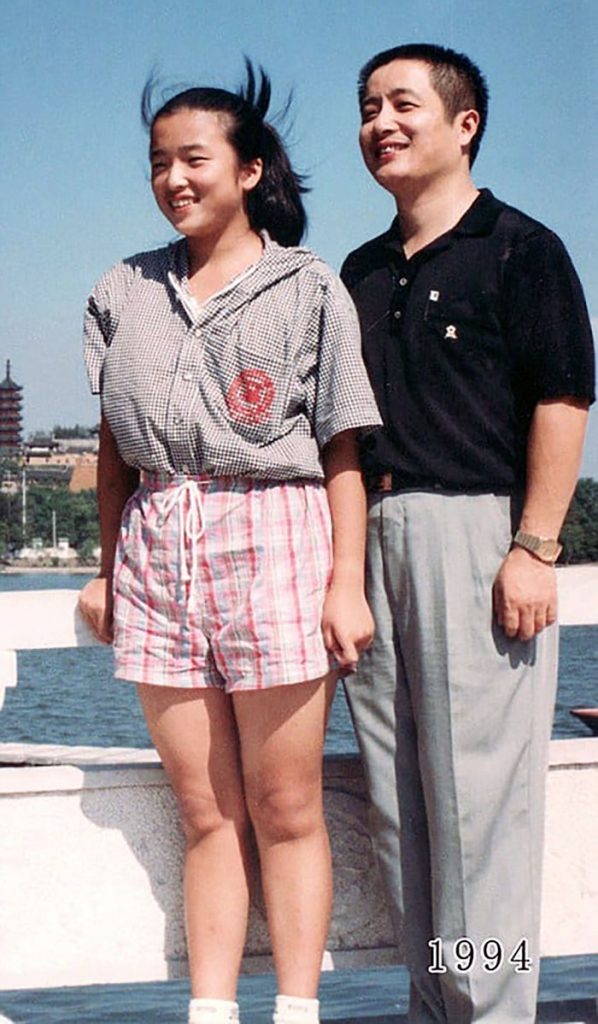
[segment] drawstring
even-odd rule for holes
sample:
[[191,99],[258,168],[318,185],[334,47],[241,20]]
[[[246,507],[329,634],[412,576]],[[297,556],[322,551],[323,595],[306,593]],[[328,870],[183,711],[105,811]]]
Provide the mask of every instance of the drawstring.
[[[195,481],[186,480],[176,486],[164,491],[158,522],[159,527],[163,525],[174,508],[178,508],[179,524],[178,536],[179,542],[179,563],[181,583],[189,585],[188,607],[192,609],[195,603],[197,572],[197,543],[204,534],[204,518],[200,490]],[[189,543],[191,555],[191,573],[188,568],[186,542]],[[188,499],[188,506],[185,513],[185,495]]]

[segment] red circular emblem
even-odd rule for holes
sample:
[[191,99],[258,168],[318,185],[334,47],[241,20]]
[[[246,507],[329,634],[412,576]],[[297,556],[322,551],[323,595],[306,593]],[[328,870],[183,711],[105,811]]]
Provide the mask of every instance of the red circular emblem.
[[250,369],[243,371],[235,378],[226,395],[227,406],[233,419],[246,423],[255,424],[264,422],[268,419],[275,392],[273,381],[266,372],[259,369]]

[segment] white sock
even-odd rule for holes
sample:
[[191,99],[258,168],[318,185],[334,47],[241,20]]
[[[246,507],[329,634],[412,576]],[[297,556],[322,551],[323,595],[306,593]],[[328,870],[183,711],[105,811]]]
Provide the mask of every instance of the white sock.
[[216,999],[202,998],[191,998],[189,1006],[188,1024],[236,1024],[239,1020],[239,1010],[237,1002]]
[[273,1024],[319,1024],[319,1000],[316,999],[278,995],[276,998],[275,1009],[273,1017]]

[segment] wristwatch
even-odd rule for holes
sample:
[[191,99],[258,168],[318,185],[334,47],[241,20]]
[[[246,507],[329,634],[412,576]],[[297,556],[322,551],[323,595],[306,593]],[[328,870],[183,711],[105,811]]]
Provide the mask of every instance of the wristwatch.
[[513,537],[513,544],[523,548],[544,563],[552,565],[556,562],[562,550],[562,546],[556,539],[541,537],[518,530]]

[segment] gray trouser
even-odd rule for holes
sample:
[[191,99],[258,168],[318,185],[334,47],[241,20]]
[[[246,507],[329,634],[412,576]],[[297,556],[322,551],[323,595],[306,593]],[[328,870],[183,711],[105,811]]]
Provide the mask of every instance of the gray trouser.
[[[362,657],[359,674],[345,682],[370,790],[372,838],[390,899],[391,912],[411,979],[410,1022],[521,1024],[535,1021],[545,782],[549,740],[555,696],[558,634],[554,626],[527,643],[508,639],[492,619],[492,583],[511,542],[509,499],[497,496],[409,493],[373,497],[368,516],[368,594],[378,630],[371,650]],[[439,939],[446,973],[430,973],[432,939]],[[508,957],[525,952],[534,961],[531,971],[518,972]],[[461,937],[470,940],[476,955],[471,969],[466,971],[471,946],[453,946]],[[503,953],[502,965],[493,971],[499,953],[496,945],[483,946],[487,939],[499,940]]]

